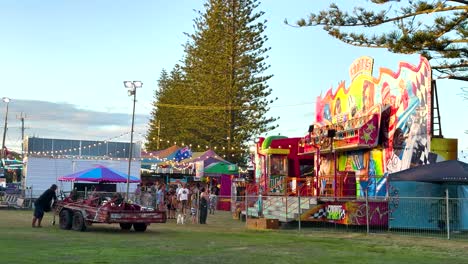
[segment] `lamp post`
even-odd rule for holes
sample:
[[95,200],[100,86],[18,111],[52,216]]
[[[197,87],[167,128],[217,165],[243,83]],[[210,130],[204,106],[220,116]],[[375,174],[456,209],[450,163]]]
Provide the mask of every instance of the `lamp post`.
[[335,200],[336,200],[337,196],[337,187],[338,183],[337,178],[337,166],[336,149],[335,151],[333,147],[334,143],[334,138],[336,134],[336,130],[334,129],[328,129],[327,133],[327,137],[330,138],[330,148],[333,156],[334,168],[334,184],[333,188]]
[[314,194],[318,196],[321,194],[318,190],[319,181],[320,165],[320,150],[321,146],[318,144],[316,144],[313,138],[314,132],[314,125],[310,125],[308,131],[310,140],[309,144],[315,148],[316,149],[316,153],[314,155],[314,162],[315,180],[313,184]]
[[9,103],[11,100],[11,99],[7,97],[3,97],[2,99],[6,104],[6,109],[4,125],[3,138],[2,142],[1,157],[3,160],[5,157],[5,143],[7,128],[7,121],[8,117]]
[[132,120],[131,124],[130,143],[129,155],[128,170],[127,180],[126,193],[126,199],[128,202],[129,198],[129,186],[130,180],[131,166],[133,147],[133,143],[134,121],[135,110],[136,96],[136,90],[137,88],[141,88],[143,84],[141,81],[124,81],[124,85],[128,90],[128,95],[131,96],[133,95],[133,103]]

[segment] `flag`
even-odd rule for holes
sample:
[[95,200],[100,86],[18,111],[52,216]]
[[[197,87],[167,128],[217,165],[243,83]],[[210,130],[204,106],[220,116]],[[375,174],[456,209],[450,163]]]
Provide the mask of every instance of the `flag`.
[[175,156],[175,160],[178,162],[184,159],[190,158],[192,156],[192,152],[190,148],[186,146],[187,147],[182,148],[178,150]]

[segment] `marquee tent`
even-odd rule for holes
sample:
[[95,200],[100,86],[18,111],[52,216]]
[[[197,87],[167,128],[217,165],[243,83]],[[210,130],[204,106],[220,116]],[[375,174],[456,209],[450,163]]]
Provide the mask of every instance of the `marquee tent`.
[[468,164],[460,161],[454,160],[449,160],[422,166],[420,166],[400,171],[389,175],[389,181],[416,181],[420,182],[443,183],[468,183]]
[[[128,175],[124,173],[108,168],[104,166],[97,166],[97,167],[73,173],[73,174],[62,176],[58,178],[59,181],[82,182],[110,183],[126,183]],[[129,183],[139,183],[140,179],[134,176],[130,176]]]
[[[464,231],[468,230],[468,216],[466,213],[468,209],[468,164],[455,160],[449,160],[440,162],[416,167],[390,174],[388,178],[392,191],[389,196],[398,198],[398,206],[392,211],[392,219],[389,224],[389,228],[424,228],[430,230],[444,230],[446,217],[433,209],[436,202],[445,201],[445,196],[448,194],[451,206],[450,207],[451,230],[458,231]],[[420,197],[431,197],[432,199],[421,199]],[[415,199],[417,199],[418,205],[414,205]],[[434,199],[432,197],[439,197],[439,199]]]

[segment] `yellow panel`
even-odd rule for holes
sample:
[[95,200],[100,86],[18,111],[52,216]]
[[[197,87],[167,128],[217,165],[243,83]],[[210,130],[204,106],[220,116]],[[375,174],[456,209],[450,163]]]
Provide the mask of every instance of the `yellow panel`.
[[290,152],[290,150],[288,149],[278,149],[274,148],[276,149],[263,149],[258,152],[263,155],[276,154],[288,155]]
[[458,150],[458,139],[440,138],[432,138],[431,141],[431,152],[438,154],[446,160],[457,160]]

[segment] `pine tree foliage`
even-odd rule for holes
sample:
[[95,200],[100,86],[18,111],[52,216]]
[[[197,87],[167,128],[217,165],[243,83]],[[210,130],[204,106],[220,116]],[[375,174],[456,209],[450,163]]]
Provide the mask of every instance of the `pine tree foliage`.
[[160,74],[158,82],[158,88],[155,92],[153,104],[153,108],[149,122],[148,127],[148,131],[146,136],[146,140],[145,149],[148,150],[158,150],[160,141],[160,119],[161,115],[158,107],[157,106],[157,102],[159,102],[161,93],[163,93],[167,86],[168,88],[169,76],[167,72],[164,68]]
[[[419,53],[429,59],[439,78],[457,79],[467,81],[468,77],[468,18],[468,1],[462,0],[408,1],[404,3],[392,3],[400,0],[371,0],[375,5],[371,10],[361,7],[355,7],[351,13],[341,9],[335,4],[331,4],[328,10],[324,10],[314,14],[310,14],[307,19],[301,19],[297,22],[297,26],[322,26],[332,36],[346,43],[357,46],[377,48],[385,48],[392,52],[408,54]],[[385,33],[372,33],[373,29],[378,30]],[[383,9],[374,12],[378,5]],[[390,30],[384,25],[394,25]],[[367,33],[357,33],[361,31]]]
[[185,45],[185,55],[179,70],[180,76],[165,77],[161,73],[160,87],[167,85],[156,94],[153,114],[148,135],[148,146],[154,147],[154,133],[151,129],[159,119],[161,125],[160,136],[163,144],[160,148],[165,147],[164,138],[172,139],[169,144],[176,142],[191,144],[194,151],[202,151],[210,148],[232,162],[243,163],[247,149],[246,144],[256,136],[275,128],[276,118],[268,117],[269,106],[274,100],[269,98],[272,91],[266,83],[273,76],[264,73],[270,68],[266,61],[269,48],[265,47],[267,38],[264,34],[266,21],[260,21],[264,13],[256,10],[260,4],[255,0],[209,0],[205,5],[205,11],[198,11],[198,16],[194,21],[194,33],[186,34],[189,40]]

